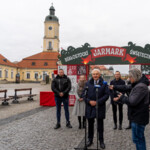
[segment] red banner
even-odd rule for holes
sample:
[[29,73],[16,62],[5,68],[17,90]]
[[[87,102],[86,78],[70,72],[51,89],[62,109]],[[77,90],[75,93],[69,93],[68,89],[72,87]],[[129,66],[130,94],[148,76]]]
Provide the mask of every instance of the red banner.
[[69,106],[74,106],[76,98],[75,95],[69,95]]
[[92,58],[95,58],[109,56],[120,57],[125,58],[126,54],[126,49],[120,47],[110,46],[103,46],[105,47],[101,47],[95,48],[91,50],[92,54]]
[[68,65],[67,68],[67,75],[76,75],[77,73],[77,66],[75,65]]
[[150,75],[145,75],[149,80],[149,86],[150,84]]

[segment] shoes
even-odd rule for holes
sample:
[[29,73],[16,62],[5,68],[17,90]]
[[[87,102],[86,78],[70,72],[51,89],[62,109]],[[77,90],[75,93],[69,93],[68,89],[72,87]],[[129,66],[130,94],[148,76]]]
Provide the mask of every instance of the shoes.
[[73,127],[71,126],[70,121],[66,123],[66,127],[71,128]]
[[117,129],[122,130],[122,125],[119,125],[119,128]]
[[129,126],[125,128],[126,130],[131,129],[131,128],[130,124]]
[[56,129],[57,129],[61,127],[60,123],[57,123],[55,127],[53,128]]
[[81,128],[81,116],[78,116],[79,128],[80,130]]
[[81,124],[79,124],[79,129],[81,129]]
[[94,143],[90,140],[89,140],[86,145],[88,147],[92,145]]
[[100,147],[103,149],[105,149],[105,145],[103,141],[102,143],[100,140]]
[[117,128],[117,124],[114,124],[114,128],[112,129],[116,130]]

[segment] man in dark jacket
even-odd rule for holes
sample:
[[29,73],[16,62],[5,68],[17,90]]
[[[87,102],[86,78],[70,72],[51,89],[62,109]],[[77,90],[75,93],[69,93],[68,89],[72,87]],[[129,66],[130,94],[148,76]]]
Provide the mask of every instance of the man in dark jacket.
[[[111,89],[113,89],[120,92],[124,92],[128,95],[126,96],[129,96],[132,89],[132,85],[130,81],[128,81],[128,84],[123,86],[124,85],[113,85],[113,88],[111,88],[111,85],[110,88]],[[130,107],[129,105],[128,108],[128,114],[129,126],[125,129],[130,129],[131,127],[131,119],[130,114],[131,116]],[[143,73],[141,80],[141,82],[147,85],[148,86],[149,85],[149,81]],[[149,99],[150,97],[150,92],[149,94]]]
[[60,121],[61,113],[61,105],[63,102],[65,113],[66,121],[66,125],[68,128],[72,128],[72,127],[69,120],[69,93],[71,89],[71,82],[69,78],[65,75],[63,70],[61,69],[60,68],[59,73],[56,77],[52,82],[52,87],[51,85],[52,91],[53,91],[55,95],[55,99],[57,112],[56,115],[57,113],[57,123],[54,129],[57,129],[61,127]]
[[[118,129],[117,128],[117,105],[119,109],[119,130],[122,130],[123,113],[123,104],[114,102],[113,99],[115,97],[117,97],[117,92],[115,90],[111,90],[110,92],[111,96],[111,101],[113,114],[114,126],[114,130]],[[115,74],[115,79],[110,82],[110,85],[125,85],[125,80],[124,82],[121,78],[120,72],[118,71],[116,71]]]
[[[130,115],[132,123],[131,125],[132,127],[132,137],[133,141],[136,145],[136,149],[139,150],[146,150],[146,143],[144,134],[145,128],[145,127],[149,122],[149,93],[147,84],[143,83],[143,79],[144,80],[140,70],[136,69],[133,69],[129,71],[129,78],[131,82],[132,87],[129,97],[127,97],[121,94],[119,94],[117,98],[114,98],[114,101],[119,101],[123,103],[126,103],[130,108]],[[131,89],[131,87],[127,86],[126,89]]]
[[[98,130],[100,143],[100,147],[104,149],[105,147],[103,134],[104,130],[103,120],[105,119],[106,107],[106,101],[109,97],[109,91],[107,85],[103,84],[103,80],[100,76],[100,70],[96,69],[95,68],[92,72],[92,79],[91,79],[87,82],[85,87],[88,87],[88,90],[87,95],[84,99],[86,103],[86,117],[88,120],[88,139],[87,146],[89,146],[93,143],[94,131],[94,121],[96,117],[96,104],[98,104]],[[98,99],[96,103],[96,91],[95,84],[101,85],[100,86],[100,88],[98,88]]]

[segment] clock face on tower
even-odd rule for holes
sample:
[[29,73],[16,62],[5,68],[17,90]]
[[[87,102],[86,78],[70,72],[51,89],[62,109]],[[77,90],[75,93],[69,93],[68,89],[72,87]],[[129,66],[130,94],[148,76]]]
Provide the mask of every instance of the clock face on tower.
[[52,30],[52,27],[50,25],[49,30]]

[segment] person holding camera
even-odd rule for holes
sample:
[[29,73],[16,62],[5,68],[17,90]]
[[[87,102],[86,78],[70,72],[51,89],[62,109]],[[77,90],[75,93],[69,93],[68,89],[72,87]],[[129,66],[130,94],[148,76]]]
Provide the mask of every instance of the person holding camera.
[[[99,135],[100,147],[103,149],[105,149],[104,138],[103,134],[104,130],[104,121],[106,113],[106,101],[108,100],[109,96],[109,91],[107,85],[104,84],[101,76],[100,71],[99,69],[93,69],[92,72],[92,78],[86,83],[85,87],[88,87],[87,95],[86,96],[84,95],[84,99],[86,103],[86,115],[85,113],[87,120],[88,118],[88,138],[87,147],[92,145],[94,136],[94,124],[97,112],[96,111],[96,104],[98,103],[98,123],[98,131]],[[95,85],[99,85],[101,87],[99,88],[98,89],[98,99],[97,101],[96,94],[97,96],[96,89]],[[84,91],[82,92],[84,93]]]
[[[123,114],[123,104],[119,103],[113,101],[113,98],[117,97],[117,95],[118,95],[116,90],[110,90],[111,102],[112,106],[113,118],[114,124],[114,128],[112,129],[116,130],[117,128],[117,106],[119,109],[119,130],[122,130]],[[116,71],[115,74],[115,79],[110,82],[110,85],[125,85],[125,80],[124,82],[121,78],[121,75],[119,71]]]
[[66,127],[71,128],[72,128],[72,127],[69,120],[69,93],[71,89],[71,82],[69,78],[65,75],[63,69],[61,69],[60,68],[59,73],[56,77],[52,82],[52,87],[51,85],[52,91],[53,91],[55,95],[56,109],[57,123],[55,127],[53,128],[56,129],[57,129],[61,127],[60,121],[61,113],[61,105],[63,102],[65,112],[66,122]]
[[[143,75],[142,77],[141,71],[135,68],[129,71],[129,79],[131,83],[132,88],[132,90],[130,86],[124,86],[126,91],[131,90],[129,97],[124,96],[121,92],[118,96],[119,97],[115,97],[114,100],[114,101],[123,103],[127,104],[130,108],[130,112],[132,132],[132,139],[136,146],[136,150],[146,150],[146,142],[144,133],[146,125],[149,123],[149,92],[148,88],[149,82],[145,82],[145,79]],[[111,88],[113,89],[113,85]]]
[[[121,92],[125,92],[128,97],[129,97],[130,93],[132,89],[132,85],[129,79],[128,80],[127,85],[111,85],[110,84],[109,89],[114,90]],[[129,123],[128,127],[125,128],[127,129],[131,129],[131,118],[130,113],[131,115],[130,108],[128,105],[128,111],[127,112]],[[147,85],[148,86],[149,85],[149,81],[145,75],[143,74],[142,73],[142,78],[141,82]],[[150,95],[150,92],[149,90],[149,94]],[[150,99],[150,96],[149,97],[149,98]]]

